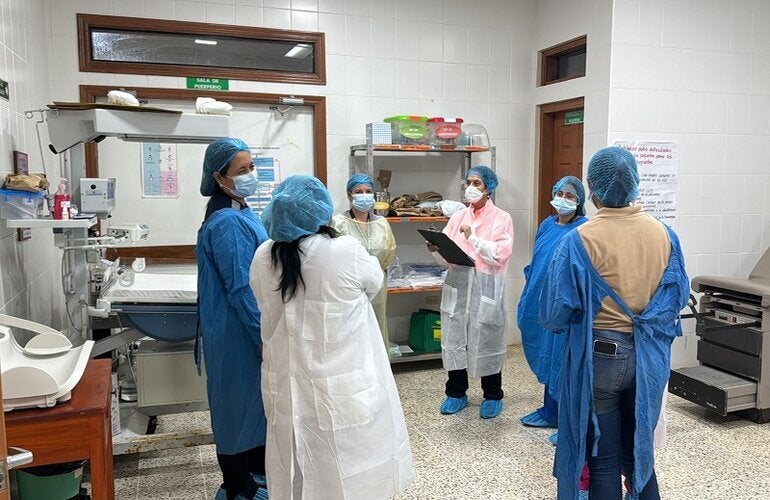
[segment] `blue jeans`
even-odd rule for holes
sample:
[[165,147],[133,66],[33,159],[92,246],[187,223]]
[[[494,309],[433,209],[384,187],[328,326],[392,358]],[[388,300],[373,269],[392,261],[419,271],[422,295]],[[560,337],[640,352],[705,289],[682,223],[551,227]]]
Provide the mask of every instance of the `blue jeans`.
[[[634,467],[635,396],[636,356],[633,338],[630,334],[606,330],[593,330],[593,339],[617,343],[617,352],[613,354],[593,351],[593,404],[601,434],[596,457],[591,456],[591,449],[594,438],[593,425],[589,424],[587,443],[587,451],[590,476],[590,498],[594,500],[621,500],[623,495],[621,480],[622,471],[631,483]],[[653,469],[652,476],[641,492],[640,500],[660,500],[657,480]]]

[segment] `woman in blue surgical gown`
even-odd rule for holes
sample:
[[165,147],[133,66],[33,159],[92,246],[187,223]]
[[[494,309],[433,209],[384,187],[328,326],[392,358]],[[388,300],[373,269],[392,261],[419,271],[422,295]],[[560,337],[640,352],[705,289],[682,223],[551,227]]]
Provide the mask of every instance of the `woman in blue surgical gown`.
[[[223,483],[216,495],[216,500],[247,500],[267,498],[264,477],[266,421],[260,388],[262,356],[261,350],[260,312],[249,284],[249,268],[256,248],[268,238],[263,225],[243,199],[253,194],[257,184],[251,154],[247,145],[239,139],[226,138],[210,143],[205,154],[200,192],[209,198],[205,218],[197,237],[199,329],[207,379],[207,390],[218,462],[223,476]],[[196,357],[200,366],[199,352],[196,348]]]
[[544,385],[544,401],[542,406],[521,418],[521,422],[526,426],[556,428],[558,409],[558,385],[564,341],[564,337],[548,331],[541,326],[538,318],[540,297],[547,270],[557,243],[568,232],[587,221],[585,214],[585,192],[581,181],[573,176],[565,176],[553,186],[551,203],[558,215],[550,216],[542,222],[538,229],[534,243],[532,262],[523,269],[526,282],[519,302],[517,318],[526,360],[539,382]]

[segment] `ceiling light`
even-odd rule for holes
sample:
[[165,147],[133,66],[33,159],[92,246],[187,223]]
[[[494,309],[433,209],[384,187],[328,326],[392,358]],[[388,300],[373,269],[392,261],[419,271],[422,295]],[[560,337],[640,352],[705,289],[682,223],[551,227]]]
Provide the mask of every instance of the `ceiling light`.
[[193,41],[197,44],[210,45],[217,45],[218,42],[216,40],[200,39],[196,39]]
[[297,44],[286,53],[284,57],[297,58],[303,58],[310,54],[313,49],[311,45],[307,44]]

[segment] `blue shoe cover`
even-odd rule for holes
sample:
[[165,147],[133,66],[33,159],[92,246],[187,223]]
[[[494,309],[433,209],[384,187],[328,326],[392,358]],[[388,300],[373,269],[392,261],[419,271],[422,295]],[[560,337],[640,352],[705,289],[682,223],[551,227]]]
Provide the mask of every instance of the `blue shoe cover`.
[[[263,486],[260,486],[257,492],[251,500],[269,500],[267,489]],[[227,500],[227,495],[224,489],[220,487],[217,491],[215,495],[214,500]],[[236,500],[248,500],[242,495],[240,494],[236,496]],[[265,477],[263,476],[256,476],[259,477]]]
[[521,423],[523,424],[527,421],[539,416],[538,410],[535,410],[530,413],[520,418]]
[[537,411],[525,416],[520,419],[523,425],[531,427],[548,428],[555,428],[556,424],[548,421],[542,418]]
[[460,411],[466,407],[468,403],[467,394],[461,398],[446,397],[446,398],[440,407],[440,414],[454,414]]
[[502,400],[485,400],[481,403],[480,410],[480,417],[485,419],[489,419],[494,418],[498,416],[502,410],[503,406]]
[[589,500],[589,491],[587,490],[579,490],[578,493],[578,499],[581,500]]
[[267,487],[266,476],[253,473],[251,473],[251,475],[252,479],[256,482],[258,486]]
[[551,434],[548,438],[549,442],[555,446],[557,445],[558,437],[558,432]]

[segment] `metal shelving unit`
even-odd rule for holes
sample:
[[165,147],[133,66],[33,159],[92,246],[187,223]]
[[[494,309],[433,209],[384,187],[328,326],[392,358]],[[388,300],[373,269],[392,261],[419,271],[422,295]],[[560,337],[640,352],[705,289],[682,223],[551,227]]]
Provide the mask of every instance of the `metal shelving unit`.
[[[426,145],[399,145],[395,144],[381,145],[368,143],[350,147],[349,162],[349,175],[362,171],[358,168],[357,158],[365,157],[365,172],[374,179],[374,157],[387,157],[392,158],[402,156],[420,156],[429,157],[447,155],[462,155],[462,177],[471,166],[471,161],[473,153],[490,153],[490,168],[496,171],[496,150],[494,146],[486,147],[475,146],[457,147],[433,147]],[[387,217],[390,224],[407,224],[416,223],[445,224],[449,219],[448,217],[434,216],[406,216],[404,217]],[[391,359],[391,364],[441,359],[441,352],[419,352],[404,354],[400,357]],[[388,289],[388,296],[402,296],[406,294],[418,294],[441,291],[441,285],[436,286],[392,288]]]

